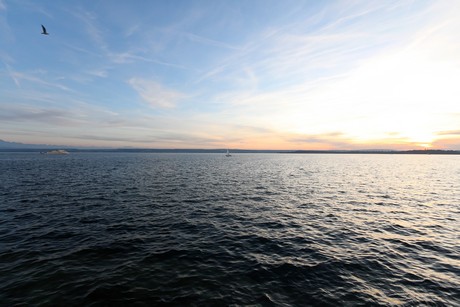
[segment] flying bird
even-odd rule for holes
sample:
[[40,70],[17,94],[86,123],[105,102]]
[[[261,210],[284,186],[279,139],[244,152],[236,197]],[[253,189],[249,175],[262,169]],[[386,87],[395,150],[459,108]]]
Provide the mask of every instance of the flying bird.
[[43,25],[41,25],[42,29],[42,33],[41,34],[45,35],[49,35],[49,34],[46,29]]

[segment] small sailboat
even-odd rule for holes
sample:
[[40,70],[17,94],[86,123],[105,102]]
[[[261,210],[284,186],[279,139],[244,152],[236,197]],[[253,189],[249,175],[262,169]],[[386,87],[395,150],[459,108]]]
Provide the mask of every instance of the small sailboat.
[[232,156],[231,155],[229,152],[228,148],[225,156],[228,157]]

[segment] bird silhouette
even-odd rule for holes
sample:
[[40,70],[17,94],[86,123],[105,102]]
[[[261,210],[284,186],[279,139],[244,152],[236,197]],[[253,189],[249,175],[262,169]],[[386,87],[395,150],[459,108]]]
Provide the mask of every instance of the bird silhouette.
[[42,33],[41,34],[45,35],[49,35],[49,34],[46,29],[43,25],[41,25],[42,29]]

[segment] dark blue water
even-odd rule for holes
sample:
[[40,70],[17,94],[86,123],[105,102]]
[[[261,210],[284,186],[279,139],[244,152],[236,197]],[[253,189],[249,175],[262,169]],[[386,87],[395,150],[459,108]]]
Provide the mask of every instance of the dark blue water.
[[16,304],[37,305],[231,305],[287,306],[326,305],[416,305],[459,306],[460,300],[460,156],[240,154],[227,158],[222,154],[143,154],[73,153],[67,156],[40,155],[33,153],[0,153],[0,304],[7,306]]

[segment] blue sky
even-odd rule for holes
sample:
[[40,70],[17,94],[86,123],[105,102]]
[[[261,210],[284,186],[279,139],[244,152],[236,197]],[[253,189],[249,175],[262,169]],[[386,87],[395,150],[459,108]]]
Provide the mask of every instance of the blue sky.
[[[460,1],[269,1],[48,1],[0,0],[0,139],[28,143],[82,146],[168,148],[335,149],[378,148],[402,149],[431,147],[460,150],[460,17]],[[41,35],[41,24],[45,25],[50,35]]]

